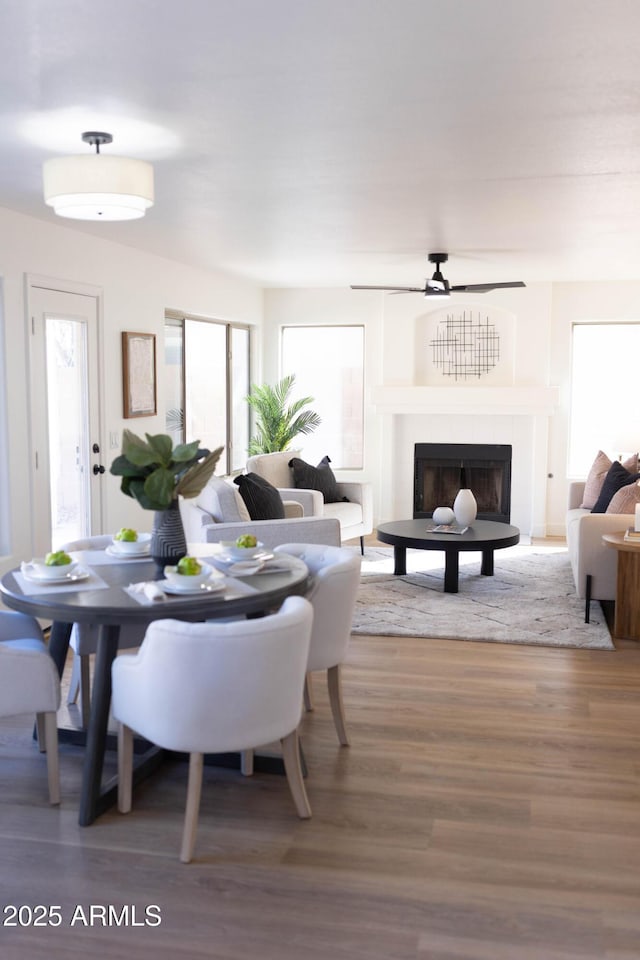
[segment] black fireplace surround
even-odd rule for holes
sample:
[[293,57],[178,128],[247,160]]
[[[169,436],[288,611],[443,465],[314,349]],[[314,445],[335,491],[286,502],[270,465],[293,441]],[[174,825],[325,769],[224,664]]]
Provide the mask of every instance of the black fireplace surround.
[[414,496],[413,519],[431,518],[434,510],[440,506],[452,507],[456,495],[461,486],[466,486],[474,493],[478,506],[478,519],[510,523],[511,477],[512,445],[417,443],[414,449]]

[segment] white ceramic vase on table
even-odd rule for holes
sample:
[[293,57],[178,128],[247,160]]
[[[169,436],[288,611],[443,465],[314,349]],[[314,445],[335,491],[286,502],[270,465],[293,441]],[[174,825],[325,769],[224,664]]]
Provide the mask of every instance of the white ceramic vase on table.
[[467,488],[461,488],[458,492],[454,501],[453,509],[456,521],[460,526],[470,526],[476,518],[477,514],[477,502],[471,490]]

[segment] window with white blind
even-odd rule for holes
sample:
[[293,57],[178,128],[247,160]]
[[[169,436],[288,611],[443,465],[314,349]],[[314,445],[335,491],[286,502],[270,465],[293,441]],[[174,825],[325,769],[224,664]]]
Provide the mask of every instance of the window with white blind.
[[620,371],[633,370],[633,364],[626,363],[624,358],[632,358],[640,354],[640,322],[620,322],[574,323],[572,332],[571,395],[568,466],[568,476],[578,478],[585,478],[599,448],[613,458],[640,450],[640,417],[637,411],[637,390],[634,374]]
[[298,438],[307,462],[316,463],[328,454],[333,469],[361,469],[364,464],[364,327],[360,325],[305,325],[301,326],[286,326],[282,329],[281,348],[281,375],[295,374],[295,380],[292,398],[314,397],[310,407],[320,416],[322,423],[311,435]]

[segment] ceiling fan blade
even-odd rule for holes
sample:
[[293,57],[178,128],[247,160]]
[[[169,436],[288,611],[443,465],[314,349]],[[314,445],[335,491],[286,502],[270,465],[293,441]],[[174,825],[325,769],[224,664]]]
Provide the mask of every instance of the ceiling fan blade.
[[381,290],[395,292],[408,292],[425,293],[425,288],[407,287],[385,286],[355,285],[351,285],[351,289],[356,290]]
[[526,287],[526,283],[519,281],[517,282],[502,282],[492,283],[470,284],[450,286],[451,292],[471,292],[480,293],[490,291],[496,289],[509,288]]

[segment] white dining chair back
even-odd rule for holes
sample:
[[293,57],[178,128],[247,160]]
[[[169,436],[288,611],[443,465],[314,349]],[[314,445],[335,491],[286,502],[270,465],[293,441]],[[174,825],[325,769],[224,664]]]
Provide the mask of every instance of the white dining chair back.
[[[90,623],[75,623],[72,629],[69,643],[74,655],[66,703],[73,704],[78,701],[84,728],[88,725],[90,709],[90,659],[97,649],[99,625]],[[106,549],[113,541],[112,535],[99,535],[80,539],[66,543],[60,548],[70,553]],[[138,647],[144,639],[145,626],[126,625],[120,629],[118,644],[119,649]]]
[[280,740],[288,782],[299,816],[306,819],[311,813],[300,766],[297,730],[299,724],[313,613],[311,605],[302,597],[288,597],[276,614],[241,621],[194,623],[163,619],[150,624],[140,650],[134,655],[119,658],[113,663],[112,709],[119,726],[119,809],[124,813],[131,809],[132,739],[133,731],[160,747],[190,754],[190,766],[181,860],[187,862],[192,858],[201,790],[203,754],[241,751]]
[[0,611],[0,717],[8,717],[26,713],[35,714],[41,751],[46,751],[50,804],[59,804],[60,798],[57,723],[57,713],[60,703],[60,683],[58,673],[44,641],[42,631],[36,619],[19,612]]
[[277,547],[275,552],[293,555],[301,559],[307,566],[313,578],[312,586],[306,597],[314,608],[314,615],[305,689],[305,703],[308,709],[313,709],[311,674],[316,671],[326,670],[331,710],[341,745],[349,746],[342,693],[341,664],[345,661],[349,644],[358,588],[360,582],[361,558],[355,551],[347,547],[335,547],[312,544],[289,543]]

